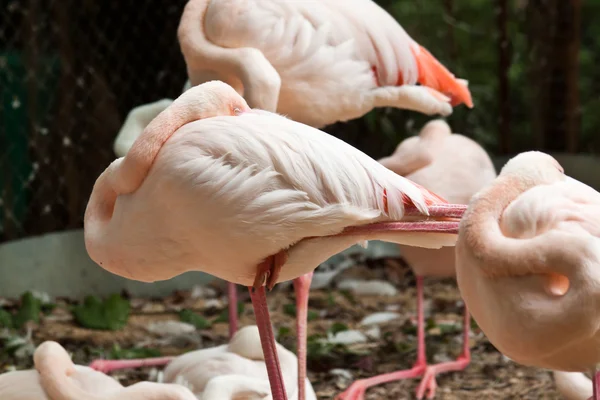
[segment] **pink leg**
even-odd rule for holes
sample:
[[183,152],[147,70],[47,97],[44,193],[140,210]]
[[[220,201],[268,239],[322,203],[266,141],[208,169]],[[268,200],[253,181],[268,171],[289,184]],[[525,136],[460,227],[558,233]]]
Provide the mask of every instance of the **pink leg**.
[[593,395],[591,399],[589,400],[600,400],[600,370],[599,372],[597,368],[595,368],[593,376]]
[[95,360],[88,366],[93,369],[104,373],[108,373],[115,370],[130,368],[164,366],[171,362],[175,357],[159,357],[157,358],[136,359],[130,360]]
[[238,329],[237,297],[237,289],[235,283],[228,282],[228,299],[229,303],[228,307],[229,311],[229,338],[231,339]]
[[274,334],[273,332],[266,300],[266,293],[264,285],[255,289],[249,286],[249,289],[254,310],[257,325],[260,333],[261,343],[265,359],[266,366],[271,388],[272,400],[287,400],[287,396],[282,376],[276,345]]
[[380,384],[405,379],[415,378],[423,375],[427,367],[426,363],[425,348],[425,343],[423,299],[423,278],[419,276],[416,277],[417,291],[417,360],[412,369],[384,374],[370,378],[359,380],[355,382],[345,391],[336,397],[337,400],[362,400],[367,389]]
[[463,322],[463,351],[456,361],[442,363],[430,366],[427,367],[422,380],[417,390],[417,399],[422,399],[425,394],[425,391],[428,390],[428,399],[432,399],[434,397],[437,386],[435,376],[441,373],[464,370],[469,365],[470,361],[469,335],[470,331],[470,316],[468,310],[465,305],[465,312]]
[[313,271],[293,280],[296,298],[296,315],[297,340],[298,374],[298,400],[305,400],[306,395],[305,391],[307,344],[307,326],[308,304],[310,286],[313,275]]

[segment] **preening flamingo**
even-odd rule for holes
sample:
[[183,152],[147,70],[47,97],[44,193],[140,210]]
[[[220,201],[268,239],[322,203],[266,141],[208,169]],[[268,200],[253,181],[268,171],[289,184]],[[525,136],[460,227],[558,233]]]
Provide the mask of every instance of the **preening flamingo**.
[[[198,398],[207,400],[237,398],[243,393],[247,396],[242,398],[270,398],[270,390],[264,355],[262,351],[259,333],[257,326],[246,326],[237,331],[228,344],[190,352],[178,357],[171,357],[165,370],[163,382],[170,383],[182,383],[191,389]],[[294,354],[277,343],[277,352],[281,365],[288,397],[294,400],[298,399],[297,378],[297,360]],[[144,360],[119,360],[111,361],[99,360],[94,362],[94,368],[107,372],[118,369],[154,365],[154,359]],[[316,400],[316,395],[309,380],[305,379],[305,391],[308,400]]]
[[192,85],[216,79],[226,82],[243,95],[251,107],[279,113],[297,121],[319,128],[332,123],[361,117],[376,107],[394,107],[429,114],[450,115],[453,106],[463,103],[469,107],[473,106],[467,82],[456,78],[428,51],[413,40],[391,15],[371,0],[307,0],[303,1],[283,0],[190,0],[185,7],[178,30],[178,38]]
[[38,346],[34,354],[35,370],[14,371],[0,375],[0,399],[5,400],[124,400],[197,400],[190,390],[181,385],[144,382],[138,383],[125,388],[111,377],[87,367],[74,365],[65,349],[56,342],[47,341]]
[[[596,300],[600,294],[600,194],[592,188],[565,175],[559,163],[551,156],[538,152],[528,152],[516,156],[507,163],[494,183],[474,196],[460,225],[460,232],[456,248],[457,278],[460,291],[475,320],[491,342],[498,350],[518,363],[561,371],[575,372],[593,368],[600,360],[599,308]],[[597,390],[600,377],[594,375],[594,399],[600,398]]]
[[[418,136],[409,138],[401,142],[391,156],[381,159],[380,163],[400,175],[431,190],[454,204],[468,204],[470,198],[496,177],[496,171],[489,156],[480,145],[463,135],[453,134],[447,123],[442,120],[434,120],[424,126]],[[401,246],[401,253],[416,274],[417,298],[417,360],[412,370],[400,371],[357,381],[342,394],[338,398],[346,400],[362,399],[367,388],[376,385],[396,380],[424,376],[417,390],[417,398],[421,400],[427,390],[429,399],[434,397],[436,386],[435,377],[437,373],[465,369],[470,360],[468,341],[470,319],[466,309],[464,320],[464,341],[463,352],[457,361],[428,366],[426,362],[423,302],[423,276],[451,277],[456,275],[454,248],[428,249],[409,246]]]
[[85,243],[90,257],[106,270],[127,278],[149,282],[166,279],[191,270],[200,270],[234,283],[249,286],[271,384],[273,399],[286,399],[265,297],[265,287],[307,274],[332,255],[360,242],[378,240],[434,248],[455,245],[459,218],[467,207],[449,204],[440,197],[396,174],[345,142],[318,130],[266,111],[250,109],[244,99],[224,82],[214,81],[194,87],[183,94],[147,126],[124,158],[116,159],[96,181],[85,215]]
[[[173,103],[173,100],[165,98],[154,102],[141,105],[134,108],[129,112],[124,122],[115,139],[113,147],[115,154],[119,157],[124,157],[127,153],[137,138],[151,121],[169,106]],[[234,283],[227,282],[228,292],[228,300],[229,338],[232,338],[238,327],[237,302],[237,290]],[[191,87],[189,79],[184,86],[182,93]],[[157,359],[158,365],[166,365],[167,360],[160,364]]]

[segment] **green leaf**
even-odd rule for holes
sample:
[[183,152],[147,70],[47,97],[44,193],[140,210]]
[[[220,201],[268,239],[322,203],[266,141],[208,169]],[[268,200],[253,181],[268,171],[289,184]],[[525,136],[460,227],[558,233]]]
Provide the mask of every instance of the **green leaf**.
[[[229,320],[229,312],[228,308],[225,308],[217,318],[213,320],[213,323],[228,322]],[[245,304],[242,302],[238,302],[237,309],[238,317],[244,312],[245,308]]]
[[180,321],[188,323],[196,327],[196,329],[209,329],[212,325],[210,321],[188,309],[184,309],[179,312]]
[[41,301],[34,297],[32,293],[29,291],[22,295],[21,300],[21,305],[19,309],[13,318],[13,326],[19,329],[21,328],[29,321],[39,322],[41,307]]
[[284,337],[290,336],[291,332],[291,329],[287,327],[283,326],[281,326],[278,331],[278,340],[279,340]]
[[13,328],[13,318],[11,314],[7,311],[1,308],[0,309],[0,327],[9,328]]
[[127,323],[130,311],[130,306],[128,301],[124,299],[118,294],[114,294],[103,302],[97,296],[87,296],[82,304],[75,306],[73,310],[76,321],[83,327],[91,329],[104,330],[118,330],[123,328]]
[[340,294],[347,299],[350,303],[354,305],[357,303],[355,297],[354,299],[354,295],[349,290],[343,289],[345,290],[340,290]]
[[[283,309],[284,313],[292,317],[296,317],[296,306],[293,304],[284,304]],[[316,311],[312,310],[308,310],[307,315],[307,321],[312,321],[318,318],[320,316],[319,315]]]
[[349,329],[347,325],[346,325],[342,323],[336,322],[327,330],[333,335],[335,335],[340,332],[345,331]]
[[114,344],[112,350],[111,348],[110,357],[112,359],[135,359],[156,357],[160,357],[162,354],[159,349],[147,348],[138,348],[122,349],[118,344]]

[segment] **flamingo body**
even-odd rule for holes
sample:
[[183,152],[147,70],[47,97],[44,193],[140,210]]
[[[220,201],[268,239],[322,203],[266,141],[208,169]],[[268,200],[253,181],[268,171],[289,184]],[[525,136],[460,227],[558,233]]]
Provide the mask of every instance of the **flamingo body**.
[[[257,264],[270,255],[286,249],[290,255],[277,281],[290,280],[311,271],[321,262],[337,252],[365,240],[377,239],[403,243],[413,243],[434,248],[455,243],[455,235],[443,233],[422,238],[419,234],[393,233],[324,238],[341,232],[346,227],[402,219],[406,202],[426,214],[428,205],[444,201],[392,172],[350,145],[318,130],[265,111],[249,110],[237,116],[218,116],[187,123],[173,133],[158,150],[153,163],[135,191],[117,196],[113,203],[107,203],[103,196],[114,189],[105,187],[103,182],[117,179],[133,148],[124,159],[117,159],[98,180],[86,212],[85,229],[86,246],[91,257],[105,269],[132,279],[151,281],[170,278],[190,270],[203,270],[228,281],[248,286],[254,281]],[[198,86],[183,94],[180,99],[206,89]],[[215,87],[232,89],[225,84],[212,82]],[[160,115],[153,122],[160,126]]]
[[500,351],[519,363],[562,371],[584,371],[600,360],[598,309],[595,299],[600,292],[600,194],[588,186],[565,175],[561,166],[550,156],[535,151],[519,155],[508,162],[495,182],[474,197],[462,221],[457,246],[457,277],[460,291],[474,318],[488,338]]
[[251,106],[284,114],[294,120],[316,127],[360,117],[375,107],[392,106],[430,114],[450,115],[453,105],[463,102],[472,108],[472,101],[465,81],[458,80],[426,50],[417,44],[389,14],[374,2],[369,0],[280,1],[274,0],[191,0],[186,7],[179,28],[179,38],[192,85],[215,79],[226,81],[248,100]]
[[[434,120],[425,125],[418,136],[409,138],[400,143],[392,156],[381,159],[380,163],[395,172],[443,197],[453,204],[468,204],[472,196],[495,179],[496,171],[488,154],[480,145],[468,137],[458,134],[453,134],[447,123],[442,120]],[[417,276],[452,277],[456,275],[454,248],[450,247],[431,249],[409,246],[401,246],[401,254],[411,267]]]
[[64,348],[57,343],[48,341],[41,344],[36,350],[34,356],[36,369],[10,372],[0,375],[0,399],[5,400],[118,400],[122,399],[141,400],[196,400],[193,394],[186,388],[180,385],[143,382],[125,388],[114,379],[91,368],[73,364]]
[[[185,381],[199,399],[205,399],[230,398],[229,392],[239,383],[236,396],[240,396],[248,391],[247,397],[233,397],[240,400],[253,398],[251,394],[257,398],[271,398],[268,377],[257,326],[246,326],[238,331],[228,344],[212,348],[199,350],[185,354],[173,360],[165,370],[164,382],[177,383],[181,378]],[[287,390],[288,398],[296,400],[298,397],[296,381],[297,377],[297,360],[295,355],[277,343],[277,349],[284,374],[284,379]],[[315,394],[310,383],[306,378],[307,400],[316,400]]]

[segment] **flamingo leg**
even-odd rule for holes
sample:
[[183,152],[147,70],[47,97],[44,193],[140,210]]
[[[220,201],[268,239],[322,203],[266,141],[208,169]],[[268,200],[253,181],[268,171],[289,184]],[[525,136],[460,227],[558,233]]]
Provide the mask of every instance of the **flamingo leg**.
[[407,370],[398,371],[356,381],[345,391],[336,397],[337,400],[363,400],[366,390],[371,387],[381,384],[399,380],[415,378],[424,375],[427,368],[425,350],[425,343],[423,299],[423,277],[417,276],[416,280],[417,292],[417,359],[414,365],[411,369]]
[[238,330],[238,321],[237,302],[238,304],[237,297],[237,289],[235,283],[228,282],[228,298],[229,302],[228,306],[229,312],[229,338],[231,339]]
[[94,360],[89,366],[90,368],[103,373],[108,373],[115,370],[125,369],[130,368],[151,367],[164,366],[170,363],[175,357],[159,357],[157,358],[134,359],[126,360]]
[[253,288],[257,289],[265,284],[270,291],[277,282],[281,268],[287,261],[288,256],[286,251],[281,251],[273,256],[267,258],[266,260],[259,264],[258,269],[253,286]]
[[307,346],[307,325],[308,303],[310,287],[313,275],[313,271],[297,278],[293,281],[296,298],[296,318],[297,340],[298,381],[298,400],[305,400],[306,395],[305,391]]
[[600,400],[600,370],[596,367],[593,372],[593,396],[589,399],[592,400]]
[[[264,282],[268,286],[270,281],[274,285],[275,282],[280,270],[287,259],[287,254],[283,251],[276,255],[269,257],[258,266],[255,282],[255,286],[248,288],[250,293],[255,315],[257,327],[258,327],[265,361],[271,389],[272,400],[287,400],[287,396],[277,352],[277,348],[266,299],[266,292]],[[257,282],[262,283],[257,286]]]
[[422,399],[425,394],[425,391],[428,391],[428,399],[432,399],[435,395],[436,387],[437,389],[436,376],[441,373],[464,370],[469,365],[470,361],[469,335],[470,331],[470,315],[465,305],[465,309],[463,321],[463,350],[461,355],[454,361],[427,366],[422,380],[417,390],[417,399]]

